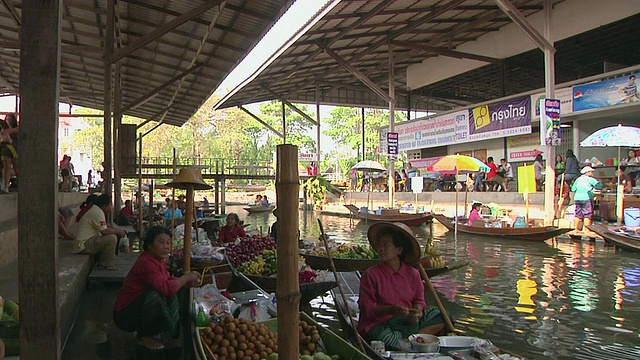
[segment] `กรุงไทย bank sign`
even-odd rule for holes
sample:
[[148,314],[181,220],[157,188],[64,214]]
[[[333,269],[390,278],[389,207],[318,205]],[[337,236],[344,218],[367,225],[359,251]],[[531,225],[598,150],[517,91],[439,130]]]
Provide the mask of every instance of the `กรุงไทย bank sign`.
[[628,103],[640,102],[637,86],[637,77],[640,73],[636,73],[627,76],[576,86],[573,87],[573,111],[580,111],[605,107]]
[[527,96],[525,97],[508,100],[493,104],[479,106],[469,110],[469,140],[474,141],[514,135],[531,133],[531,98]]
[[467,110],[463,110],[452,113],[418,121],[406,124],[398,124],[394,127],[398,134],[398,150],[404,151],[432,147],[450,145],[456,143],[465,142],[469,141],[469,134],[467,114]]

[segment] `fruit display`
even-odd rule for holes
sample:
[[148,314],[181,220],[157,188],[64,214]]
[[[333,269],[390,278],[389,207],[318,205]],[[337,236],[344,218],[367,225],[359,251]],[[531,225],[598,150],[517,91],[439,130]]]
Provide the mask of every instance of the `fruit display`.
[[19,355],[20,351],[19,326],[19,307],[17,303],[9,300],[4,300],[0,295],[0,337],[4,343],[4,353],[8,356]]
[[250,237],[242,238],[237,239],[235,243],[230,244],[226,246],[226,254],[231,264],[236,267],[248,261],[254,260],[266,250],[276,250],[276,244],[274,240],[267,236],[262,237],[262,236],[255,235]]
[[426,245],[424,255],[429,256],[429,261],[428,268],[440,268],[445,267],[446,263],[445,258],[442,256],[440,254],[432,239],[430,239]]
[[[208,326],[200,329],[200,334],[203,344],[207,346],[210,352],[216,356],[218,360],[240,359],[245,360],[278,360],[278,336],[263,323],[257,323],[244,319],[238,319],[228,316],[221,319],[219,323],[212,323]],[[314,324],[309,324],[302,319],[299,324],[299,347],[301,360],[340,360],[338,355],[330,356],[320,351],[318,342],[321,338],[320,329]]]
[[[265,276],[271,276],[277,274],[277,259],[276,250],[265,250],[254,259],[247,261],[238,265],[237,269],[241,272],[248,275]],[[318,274],[305,266],[305,258],[301,256],[299,258],[299,262],[301,269],[299,273],[299,281],[301,284],[314,282],[313,281],[317,278]]]
[[218,360],[239,359],[248,360],[273,359],[272,354],[277,353],[278,349],[278,339],[276,334],[275,334],[263,324],[251,322],[245,319],[237,319],[230,316],[227,316],[222,318],[218,324],[212,323],[207,327],[201,329],[201,337],[203,341],[212,353],[216,355]]
[[[349,245],[344,243],[339,245],[330,247],[332,257],[344,259],[378,259],[378,256],[376,252],[368,246],[359,244],[357,245]],[[321,256],[327,256],[326,251],[324,246],[318,244],[318,245],[304,251],[307,254]]]

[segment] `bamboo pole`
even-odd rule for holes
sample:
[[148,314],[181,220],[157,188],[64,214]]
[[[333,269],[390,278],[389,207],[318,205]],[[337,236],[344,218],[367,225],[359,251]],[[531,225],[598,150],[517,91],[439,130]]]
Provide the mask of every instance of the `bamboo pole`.
[[425,283],[429,291],[433,297],[441,313],[448,331],[455,332],[456,330],[450,318],[448,313],[445,308],[438,294],[435,290],[422,264],[418,262],[418,268]]
[[364,353],[366,353],[365,349],[360,336],[358,336],[359,333],[345,294],[341,284],[340,278],[335,266],[333,259],[328,243],[326,234],[325,234],[323,225],[319,217],[317,220],[320,228],[321,234],[324,244],[336,282],[338,288],[342,299],[345,306],[345,310],[348,317],[350,321],[359,349]]
[[194,186],[191,184],[187,184],[187,189],[186,200],[187,202],[185,212],[185,222],[184,245],[184,249],[183,266],[185,275],[191,271],[190,267],[191,253],[191,230],[192,228],[191,223],[193,218],[194,198]]
[[299,273],[298,264],[299,250],[297,241],[299,217],[298,209],[299,177],[297,167],[298,150],[297,146],[287,144],[277,145],[276,195],[277,199],[278,216],[277,229],[278,235],[277,258],[277,285],[276,292],[278,319],[278,344],[280,359],[289,360],[297,360],[299,356],[299,305],[301,297],[298,274]]

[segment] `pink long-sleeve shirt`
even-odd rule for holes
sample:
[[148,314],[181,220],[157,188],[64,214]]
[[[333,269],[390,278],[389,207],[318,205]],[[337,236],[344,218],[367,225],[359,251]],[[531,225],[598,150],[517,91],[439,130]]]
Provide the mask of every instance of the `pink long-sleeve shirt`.
[[424,287],[418,270],[403,263],[398,271],[394,272],[393,269],[384,263],[382,263],[366,270],[361,277],[359,296],[359,301],[360,315],[358,327],[359,332],[363,335],[367,333],[374,327],[391,319],[393,315],[376,316],[374,313],[375,308],[379,306],[392,305],[399,305],[411,308],[419,305],[425,310],[427,305],[424,296]]
[[148,290],[153,289],[166,298],[176,294],[178,290],[177,278],[170,276],[165,260],[152,255],[149,251],[143,251],[138,258],[125,279],[123,286],[118,293],[114,308],[115,311],[120,311]]

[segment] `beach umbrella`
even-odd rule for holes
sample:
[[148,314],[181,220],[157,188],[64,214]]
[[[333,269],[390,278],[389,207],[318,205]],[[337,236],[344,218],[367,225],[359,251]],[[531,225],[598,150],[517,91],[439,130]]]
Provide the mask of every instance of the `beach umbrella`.
[[[618,147],[618,170],[620,170],[621,147],[636,147],[640,146],[640,128],[619,124],[616,126],[600,129],[590,135],[579,143],[581,147]],[[617,222],[620,226],[622,218],[622,190],[619,184],[620,182],[620,171],[618,171],[618,183],[617,200],[616,202],[618,207],[617,212]]]
[[457,240],[458,214],[458,195],[459,191],[458,184],[458,175],[462,173],[476,172],[480,170],[487,172],[490,170],[488,166],[478,159],[468,156],[455,154],[457,155],[448,155],[443,157],[428,167],[429,171],[437,172],[445,174],[455,174],[455,187],[456,191],[455,202],[454,227],[454,239]]
[[387,170],[383,165],[376,161],[368,160],[364,160],[366,161],[360,161],[350,169],[354,169],[358,171],[380,172],[386,171]]

